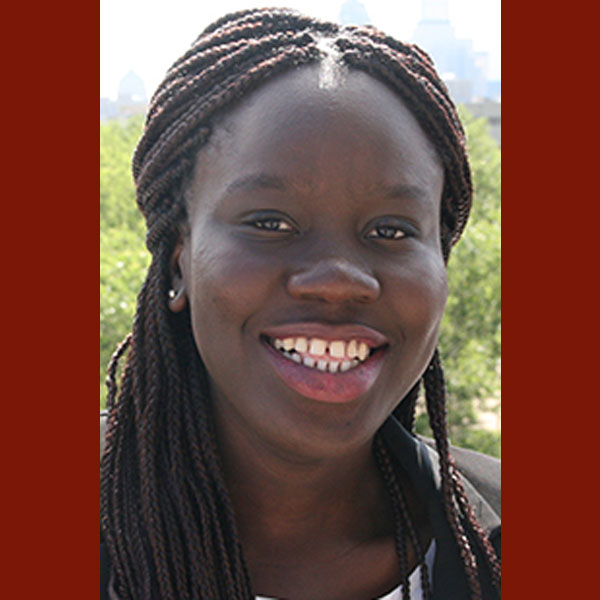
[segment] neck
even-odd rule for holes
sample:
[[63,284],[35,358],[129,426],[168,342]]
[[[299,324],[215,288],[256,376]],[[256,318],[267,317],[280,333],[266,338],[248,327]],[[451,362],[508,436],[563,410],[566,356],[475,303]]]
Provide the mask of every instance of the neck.
[[260,549],[261,554],[268,555],[270,549],[279,555],[287,548],[297,554],[302,547],[313,548],[318,544],[326,548],[328,539],[350,545],[389,534],[393,524],[386,490],[374,460],[370,440],[337,456],[314,458],[285,452],[245,432],[218,426],[220,448],[226,480],[231,497],[242,542],[246,548]]

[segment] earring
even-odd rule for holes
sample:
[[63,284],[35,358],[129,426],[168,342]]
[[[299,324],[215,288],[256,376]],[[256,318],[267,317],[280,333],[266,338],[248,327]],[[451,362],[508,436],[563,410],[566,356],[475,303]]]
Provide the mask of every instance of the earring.
[[167,303],[170,310],[173,312],[177,313],[181,311],[186,307],[187,303],[187,296],[183,285],[177,289],[170,289],[168,292],[168,299]]

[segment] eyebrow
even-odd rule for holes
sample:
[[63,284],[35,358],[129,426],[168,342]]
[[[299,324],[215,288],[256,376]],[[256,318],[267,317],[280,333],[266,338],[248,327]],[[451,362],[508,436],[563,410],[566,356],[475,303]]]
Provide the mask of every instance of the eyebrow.
[[374,191],[387,198],[393,199],[394,198],[412,199],[420,201],[429,201],[430,199],[429,193],[421,187],[414,185],[404,183],[392,185],[382,184],[381,183],[374,186]]
[[[226,187],[225,192],[226,195],[239,191],[250,191],[262,189],[268,189],[281,191],[289,189],[290,185],[288,181],[282,177],[261,172],[242,176],[235,180]],[[391,185],[379,182],[373,185],[369,191],[371,193],[377,194],[390,199],[411,199],[422,202],[431,202],[430,194],[423,188],[418,186],[406,183],[400,183]]]
[[283,190],[288,187],[284,179],[280,177],[263,173],[257,173],[240,177],[227,186],[225,192],[227,194],[239,191],[250,191],[258,189],[266,189]]

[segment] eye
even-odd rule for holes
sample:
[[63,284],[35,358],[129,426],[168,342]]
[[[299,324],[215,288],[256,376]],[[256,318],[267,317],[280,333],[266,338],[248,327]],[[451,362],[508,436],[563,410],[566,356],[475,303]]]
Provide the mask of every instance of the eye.
[[247,223],[259,229],[276,232],[290,232],[294,231],[294,228],[282,218],[270,217],[265,218],[261,218],[250,221]]
[[374,239],[397,240],[406,237],[406,232],[399,227],[391,225],[377,225],[371,229],[367,232],[366,237],[370,239]]
[[370,224],[366,229],[365,237],[369,239],[387,241],[395,241],[414,236],[418,233],[415,226],[403,219],[392,217],[379,218],[376,222]]
[[242,223],[250,234],[262,237],[281,237],[290,235],[299,231],[298,227],[291,217],[285,214],[282,214],[277,211],[267,210],[258,210],[244,216]]

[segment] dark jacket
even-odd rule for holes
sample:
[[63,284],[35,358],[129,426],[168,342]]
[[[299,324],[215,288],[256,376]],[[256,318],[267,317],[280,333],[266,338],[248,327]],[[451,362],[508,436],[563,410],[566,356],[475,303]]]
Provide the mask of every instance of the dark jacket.
[[[407,432],[392,416],[384,425],[382,431],[389,448],[410,476],[417,492],[427,503],[429,516],[436,542],[436,553],[433,571],[433,600],[467,600],[471,597],[458,546],[446,518],[442,498],[438,456],[432,440],[418,439]],[[500,460],[476,452],[451,446],[451,453],[460,472],[467,497],[478,521],[500,557]],[[482,591],[483,599],[495,598],[490,578],[486,578]],[[476,543],[472,542],[471,547],[479,554]]]
[[[383,425],[382,432],[390,450],[407,472],[421,498],[425,499],[436,542],[436,553],[433,571],[433,600],[468,600],[470,596],[467,580],[457,545],[445,515],[442,498],[438,456],[432,440],[416,438],[406,431],[393,416]],[[465,491],[479,523],[500,557],[500,460],[469,450],[451,447],[451,451],[461,475]],[[101,541],[101,600],[110,600],[107,591],[110,570],[109,559],[105,546]],[[483,599],[494,598],[490,581],[486,578],[483,587]],[[101,452],[103,447],[107,416],[101,413]],[[473,549],[478,553],[479,549],[472,543]]]

